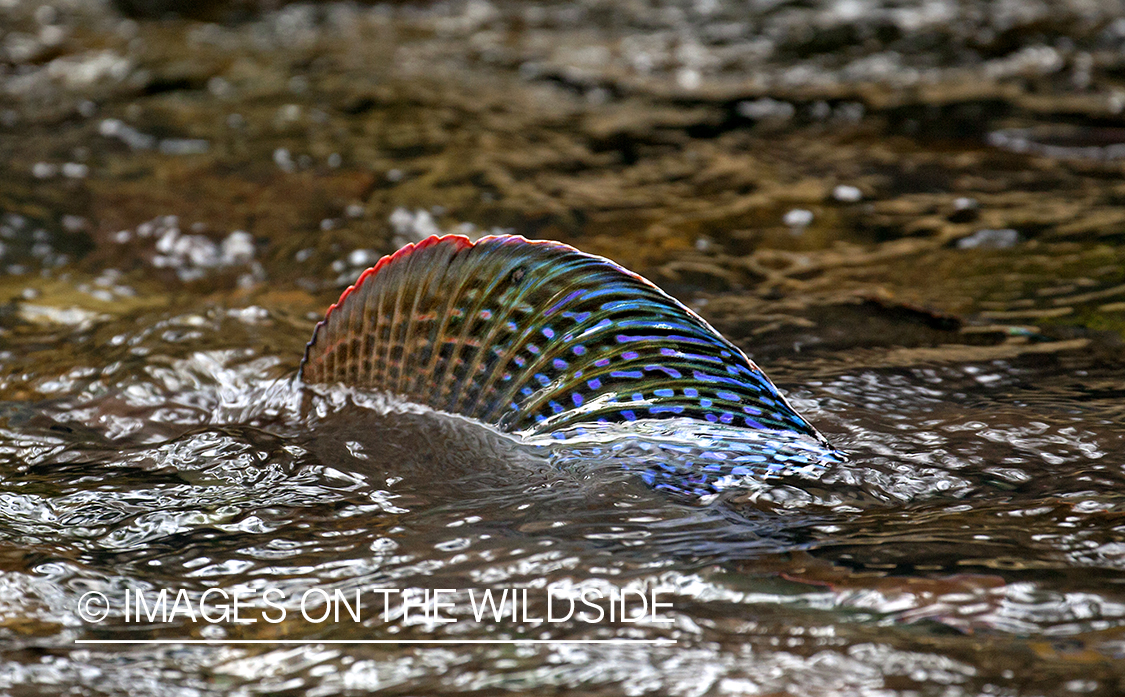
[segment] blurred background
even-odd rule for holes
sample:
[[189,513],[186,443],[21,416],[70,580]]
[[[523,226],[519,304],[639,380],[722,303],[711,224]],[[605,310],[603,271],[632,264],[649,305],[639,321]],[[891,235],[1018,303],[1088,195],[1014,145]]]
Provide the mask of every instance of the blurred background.
[[311,313],[380,255],[439,230],[478,235],[497,230],[567,241],[646,273],[677,293],[747,291],[713,311],[754,321],[784,306],[786,316],[734,329],[789,346],[803,323],[842,317],[895,324],[906,314],[939,333],[956,323],[932,312],[1019,323],[1056,331],[1075,326],[1120,334],[1125,319],[1117,238],[1125,232],[1125,191],[1119,177],[1125,152],[1125,18],[1121,2],[766,1],[364,4],[149,0],[23,2],[0,3],[0,146],[6,167],[0,182],[5,287],[47,292],[37,274],[121,274],[136,295],[89,306],[102,312],[153,301],[167,289],[308,292]]
[[[0,0],[0,656],[0,689],[54,694],[489,693],[545,688],[568,694],[1118,695],[1124,689],[1125,411],[1125,3],[1112,0],[635,0],[286,3],[281,0]],[[404,480],[366,481],[314,455],[307,423],[287,421],[259,390],[293,374],[316,319],[363,270],[399,246],[444,231],[475,237],[500,231],[564,241],[648,275],[745,349],[852,462],[813,481],[786,481],[690,507],[613,477],[586,483],[458,480],[425,469]],[[92,587],[119,599],[124,588],[301,585],[457,587],[541,584],[547,580],[614,589],[660,587],[676,605],[673,648],[189,647],[73,650],[75,637],[325,637],[318,627],[134,627],[116,616],[96,631],[73,620],[75,599]],[[505,628],[460,624],[440,636],[496,638]],[[389,628],[367,625],[327,637],[385,638]],[[618,636],[586,627],[568,627],[566,636]]]

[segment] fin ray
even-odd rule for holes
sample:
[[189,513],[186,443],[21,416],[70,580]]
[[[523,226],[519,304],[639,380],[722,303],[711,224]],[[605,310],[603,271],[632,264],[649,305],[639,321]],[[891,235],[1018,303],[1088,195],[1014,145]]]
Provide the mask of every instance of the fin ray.
[[301,378],[308,383],[333,382],[395,394],[409,401],[478,419],[512,433],[539,434],[595,423],[686,417],[719,425],[793,432],[823,441],[810,424],[797,414],[755,364],[696,314],[646,280],[605,259],[583,253],[563,244],[506,236],[488,237],[473,243],[461,236],[431,237],[381,260],[342,295],[318,326],[302,360]]

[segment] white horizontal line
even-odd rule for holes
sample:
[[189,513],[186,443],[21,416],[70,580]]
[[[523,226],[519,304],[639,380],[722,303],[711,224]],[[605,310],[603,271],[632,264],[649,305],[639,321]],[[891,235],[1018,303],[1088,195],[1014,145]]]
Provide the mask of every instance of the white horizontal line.
[[314,645],[409,644],[591,644],[633,644],[666,645],[676,644],[677,640],[669,639],[579,639],[571,640],[555,639],[473,640],[442,639],[426,640],[306,640],[266,639],[244,640],[177,639],[127,640],[115,639],[76,639],[74,644],[128,644],[132,645],[153,644],[245,645],[258,644]]

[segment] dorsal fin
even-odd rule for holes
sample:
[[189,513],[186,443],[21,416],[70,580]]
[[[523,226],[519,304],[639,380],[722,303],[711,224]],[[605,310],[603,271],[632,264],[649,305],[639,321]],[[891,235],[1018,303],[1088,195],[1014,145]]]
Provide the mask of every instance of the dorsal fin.
[[474,243],[461,236],[432,237],[382,259],[341,296],[317,327],[301,365],[300,378],[307,383],[337,383],[394,394],[409,401],[483,421],[510,433],[539,434],[584,424],[682,417],[742,427],[791,431],[820,439],[816,432],[785,400],[758,367],[696,314],[645,279],[608,260],[556,242],[530,241],[518,236],[488,236]]

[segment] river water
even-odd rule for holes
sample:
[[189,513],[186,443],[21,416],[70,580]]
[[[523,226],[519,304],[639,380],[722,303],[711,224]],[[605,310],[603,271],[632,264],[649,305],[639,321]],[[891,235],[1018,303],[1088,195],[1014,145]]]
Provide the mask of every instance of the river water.
[[[1125,691],[1125,429],[1123,424],[1125,283],[1118,49],[1125,36],[1114,3],[928,3],[462,4],[400,5],[203,3],[174,17],[176,2],[10,2],[0,2],[0,299],[0,689],[9,694],[387,694],[508,693],[720,695],[1115,695]],[[333,388],[311,396],[291,382],[316,319],[361,270],[397,246],[443,230],[478,235],[495,229],[561,240],[640,270],[689,304],[752,356],[848,461],[692,500],[665,495],[597,456],[555,457],[474,425]],[[163,588],[196,610],[205,591],[215,618],[225,596],[245,598],[238,619],[136,618],[137,594],[152,605]],[[517,615],[474,617],[483,591],[518,593]],[[609,620],[610,599],[625,594],[630,613],[655,594],[660,612]],[[338,602],[339,619],[301,597],[362,598],[358,621]],[[565,601],[548,602],[548,590],[602,598],[565,620]],[[103,598],[109,615],[91,618],[81,598]],[[437,589],[451,589],[435,616],[422,605]]]

